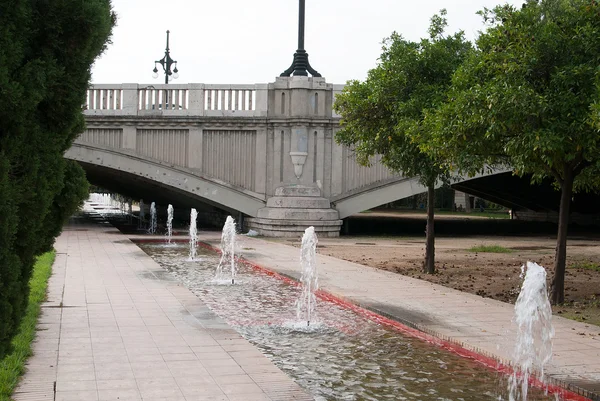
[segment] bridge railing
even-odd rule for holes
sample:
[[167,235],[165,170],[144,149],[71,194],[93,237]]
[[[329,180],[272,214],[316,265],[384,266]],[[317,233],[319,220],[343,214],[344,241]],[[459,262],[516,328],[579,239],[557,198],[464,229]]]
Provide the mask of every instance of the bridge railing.
[[228,85],[190,84],[178,85],[104,84],[90,86],[88,90],[84,114],[90,116],[189,116],[258,117],[267,115],[268,99],[268,85],[264,84],[246,85]]

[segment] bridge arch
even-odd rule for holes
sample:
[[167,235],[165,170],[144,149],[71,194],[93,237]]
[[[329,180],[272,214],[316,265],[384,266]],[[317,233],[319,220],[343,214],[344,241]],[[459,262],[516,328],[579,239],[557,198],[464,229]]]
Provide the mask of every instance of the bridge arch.
[[426,187],[419,183],[418,178],[412,178],[398,177],[382,182],[377,182],[358,190],[343,194],[333,199],[332,200],[332,205],[339,213],[339,217],[342,219],[363,211],[371,209],[378,206],[415,195],[427,191]]
[[[426,192],[427,188],[419,182],[419,177],[408,178],[400,176],[395,176],[386,180],[375,182],[371,184],[338,196],[332,199],[332,205],[338,210],[340,218],[345,218],[354,214],[377,207],[378,206],[415,195]],[[492,170],[486,169],[482,172],[471,177],[458,177],[451,181],[451,185],[459,188],[468,187],[465,183],[477,180],[484,177],[493,176],[510,173],[511,169],[503,168]],[[436,189],[442,186],[441,182],[436,183]],[[502,197],[494,199],[502,204]],[[506,205],[514,205],[510,203]]]
[[184,192],[188,198],[195,198],[203,202],[228,210],[241,212],[252,217],[256,216],[259,209],[265,206],[265,197],[247,190],[235,187],[222,181],[201,176],[186,168],[140,157],[133,152],[121,149],[117,150],[98,145],[81,144],[76,142],[65,154],[66,158],[77,161],[84,165],[98,166],[104,169],[139,177],[144,180],[151,181],[157,186],[177,192]]

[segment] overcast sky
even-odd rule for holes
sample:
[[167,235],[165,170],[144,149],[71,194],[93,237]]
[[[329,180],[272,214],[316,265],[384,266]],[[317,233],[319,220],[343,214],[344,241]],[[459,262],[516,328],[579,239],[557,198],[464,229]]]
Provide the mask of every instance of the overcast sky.
[[[97,83],[162,83],[161,78],[154,80],[152,76],[154,61],[164,57],[167,28],[171,31],[171,55],[178,63],[180,78],[172,83],[207,83],[216,84],[245,83],[250,84],[271,82],[291,64],[297,46],[298,0],[111,0],[119,19],[113,32],[112,43],[94,65],[92,82]],[[468,39],[473,40],[484,25],[476,12],[486,7],[490,8],[506,1],[496,0],[306,0],[306,34],[305,45],[311,65],[329,82],[342,84],[351,79],[364,79],[368,70],[374,67],[381,52],[381,40],[396,31],[412,41],[426,36],[431,16],[443,8],[448,10],[449,32],[464,30]],[[508,0],[509,4],[520,5],[523,0]]]

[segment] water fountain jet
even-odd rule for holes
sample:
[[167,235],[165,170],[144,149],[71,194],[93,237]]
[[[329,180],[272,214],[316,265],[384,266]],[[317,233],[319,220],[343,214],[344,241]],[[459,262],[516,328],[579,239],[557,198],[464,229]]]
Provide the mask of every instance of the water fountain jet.
[[552,316],[551,306],[548,297],[546,282],[546,272],[544,268],[532,262],[527,262],[527,269],[522,265],[522,276],[525,276],[519,296],[515,304],[515,314],[514,321],[517,326],[517,338],[514,351],[513,362],[514,371],[509,380],[509,401],[527,401],[529,380],[531,376],[537,372],[543,381],[544,367],[552,358],[552,340],[554,336],[554,329],[551,322]]
[[172,205],[170,204],[169,203],[167,210],[167,215],[168,213],[167,220],[167,243],[171,245],[172,235],[172,228],[173,214],[174,210]]
[[236,231],[235,220],[230,216],[228,216],[224,225],[221,238],[221,258],[217,267],[216,276],[218,280],[223,279],[224,273],[224,268],[226,264],[230,264],[231,280],[231,284],[235,284],[236,269],[235,258],[235,249]]
[[301,276],[302,292],[296,303],[297,311],[297,320],[305,319],[308,327],[315,312],[316,298],[315,293],[318,289],[318,278],[316,260],[316,248],[318,239],[312,226],[306,229],[302,238],[301,253],[301,260],[302,272]]
[[189,258],[192,262],[196,258],[197,238],[197,213],[196,209],[192,208],[190,216],[190,222],[189,233],[190,237],[189,246],[190,244]]
[[150,208],[150,225],[148,231],[151,235],[156,233],[157,226],[157,222],[156,207],[155,202],[152,202]]

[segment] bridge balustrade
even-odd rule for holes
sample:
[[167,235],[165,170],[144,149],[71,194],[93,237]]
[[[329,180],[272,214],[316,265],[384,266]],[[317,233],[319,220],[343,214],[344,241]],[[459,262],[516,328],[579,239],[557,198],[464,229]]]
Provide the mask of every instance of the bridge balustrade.
[[84,114],[88,116],[199,116],[258,117],[267,115],[268,101],[267,96],[268,86],[263,84],[243,85],[188,84],[153,85],[132,84],[92,84],[88,90],[86,102],[84,106]]

